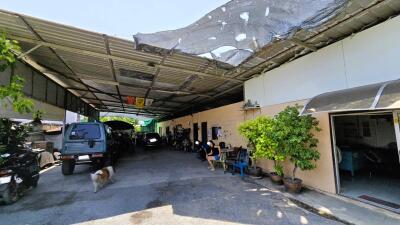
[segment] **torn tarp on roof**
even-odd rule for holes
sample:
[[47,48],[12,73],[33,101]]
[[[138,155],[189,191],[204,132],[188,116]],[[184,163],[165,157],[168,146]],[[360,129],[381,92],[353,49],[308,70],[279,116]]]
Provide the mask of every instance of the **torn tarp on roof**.
[[178,49],[186,53],[197,55],[218,60],[236,66],[238,65],[260,48],[266,45],[276,38],[281,39],[287,38],[298,29],[311,29],[325,22],[337,14],[349,0],[233,0],[214,10],[206,15],[196,22],[184,28],[169,31],[165,31],[149,34],[143,34],[139,33],[134,35],[137,45],[146,44],[167,49]]

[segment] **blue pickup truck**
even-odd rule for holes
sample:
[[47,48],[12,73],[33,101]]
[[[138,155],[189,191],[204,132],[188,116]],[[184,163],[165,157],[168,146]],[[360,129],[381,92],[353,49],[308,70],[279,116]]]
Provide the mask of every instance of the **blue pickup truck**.
[[113,145],[113,141],[111,128],[104,124],[99,122],[82,122],[78,123],[73,123],[69,125],[65,132],[63,142],[61,153],[62,165],[62,173],[65,175],[72,175],[76,164],[93,164],[96,166],[101,167],[105,165],[110,165],[114,160],[116,156],[116,150]]

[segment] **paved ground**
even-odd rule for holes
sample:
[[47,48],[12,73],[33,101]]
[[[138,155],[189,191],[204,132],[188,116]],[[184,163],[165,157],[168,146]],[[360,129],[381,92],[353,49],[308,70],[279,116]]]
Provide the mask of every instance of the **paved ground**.
[[221,170],[210,172],[205,162],[200,162],[190,153],[183,153],[165,149],[140,152],[122,158],[116,171],[116,182],[100,190],[97,194],[93,193],[93,188],[89,178],[90,167],[86,166],[77,166],[75,175],[64,177],[58,167],[46,172],[41,176],[38,188],[29,192],[25,197],[15,204],[10,206],[0,206],[0,224],[4,225],[31,224],[192,224],[330,224],[337,224],[337,222],[323,218],[298,207],[283,196],[259,185],[241,180],[237,175],[223,174]]

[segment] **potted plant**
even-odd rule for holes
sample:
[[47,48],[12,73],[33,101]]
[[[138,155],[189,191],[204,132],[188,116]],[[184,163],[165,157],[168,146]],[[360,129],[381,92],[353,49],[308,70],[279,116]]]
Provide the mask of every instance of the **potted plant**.
[[42,120],[43,115],[43,111],[42,110],[38,110],[34,112],[33,115],[33,119],[32,123],[38,124],[42,124],[41,120]]
[[253,120],[249,120],[242,123],[239,127],[239,133],[245,137],[248,141],[248,148],[251,152],[252,166],[249,170],[250,174],[256,177],[260,177],[262,173],[262,172],[261,168],[256,166],[256,157],[257,159],[256,148],[258,139],[262,134],[262,127],[263,119],[264,118],[260,117],[258,118]]
[[36,132],[41,132],[42,130],[42,122],[43,112],[42,110],[38,110],[33,113],[33,121],[31,122],[32,128],[33,131]]
[[277,139],[277,135],[275,132],[275,128],[276,124],[274,118],[264,117],[259,118],[258,128],[260,129],[260,133],[256,141],[256,145],[255,158],[263,158],[271,160],[274,162],[273,170],[270,174],[271,180],[275,183],[282,184],[283,174],[283,168],[281,162],[285,160],[285,152],[280,149],[278,145]]
[[293,163],[293,168],[291,177],[284,179],[284,184],[288,191],[298,193],[302,187],[302,180],[296,177],[296,173],[298,169],[305,170],[313,170],[316,166],[315,161],[320,158],[320,154],[317,149],[318,140],[314,136],[314,131],[320,131],[317,119],[309,115],[300,117],[297,104],[296,106],[289,106],[275,117],[276,121],[276,131],[279,137],[278,144],[285,152],[291,163]]

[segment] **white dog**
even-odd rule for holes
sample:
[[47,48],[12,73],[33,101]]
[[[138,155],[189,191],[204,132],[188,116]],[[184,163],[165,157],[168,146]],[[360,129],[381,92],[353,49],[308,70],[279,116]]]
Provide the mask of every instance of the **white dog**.
[[94,187],[94,191],[95,193],[102,187],[106,184],[110,182],[112,183],[113,182],[112,178],[114,174],[114,172],[113,167],[109,166],[104,168],[103,168],[100,170],[99,170],[93,174],[90,174]]

